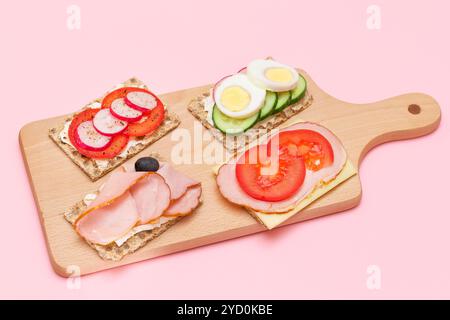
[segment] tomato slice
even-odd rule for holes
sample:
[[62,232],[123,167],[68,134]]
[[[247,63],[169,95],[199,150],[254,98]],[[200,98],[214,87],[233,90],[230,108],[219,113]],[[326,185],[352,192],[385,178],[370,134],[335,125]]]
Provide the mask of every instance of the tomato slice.
[[148,111],[143,113],[142,119],[138,122],[130,123],[126,130],[122,133],[128,136],[143,136],[148,134],[152,132],[157,129],[164,119],[165,113],[164,106],[160,99],[156,95],[149,91],[145,89],[133,87],[124,87],[115,90],[110,93],[103,98],[102,103],[102,108],[109,108],[114,100],[119,98],[123,98],[130,92],[145,92],[150,94],[155,97],[157,103],[156,107]]
[[126,94],[130,92],[135,92],[135,91],[148,93],[156,97],[156,96],[146,89],[134,87],[122,87],[111,92],[104,97],[102,101],[102,108],[108,108],[110,107],[112,102],[117,99],[120,98],[125,98]]
[[89,158],[96,159],[110,159],[116,156],[121,153],[121,152],[125,147],[128,144],[129,138],[123,134],[113,136],[111,143],[107,149],[100,151],[92,151],[82,148],[77,145],[74,145],[81,154]]
[[149,113],[145,114],[143,118],[139,122],[130,123],[123,133],[124,134],[130,136],[143,136],[148,134],[154,131],[160,126],[163,121],[165,116],[165,112],[163,104],[158,99],[158,103],[156,107],[150,110]]
[[123,134],[120,134],[113,137],[109,146],[105,149],[100,151],[96,151],[88,150],[80,146],[77,142],[76,136],[75,132],[80,124],[86,121],[92,120],[95,115],[100,109],[86,109],[75,116],[70,124],[68,132],[69,138],[73,146],[77,149],[79,153],[89,158],[98,159],[109,159],[114,157],[120,153],[124,149],[128,142],[129,137]]
[[302,157],[289,154],[286,149],[280,149],[276,156],[268,156],[268,149],[266,145],[254,147],[245,152],[240,158],[236,165],[236,177],[240,186],[247,194],[256,199],[266,201],[280,201],[289,198],[300,188],[304,181],[306,172],[305,165]]
[[329,141],[322,135],[316,131],[304,129],[296,130],[284,131],[275,136],[269,141],[269,145],[277,142],[280,149],[285,149],[290,154],[294,156],[301,156],[304,160],[307,169],[314,171],[317,171],[333,164],[334,159],[334,155],[332,147]]

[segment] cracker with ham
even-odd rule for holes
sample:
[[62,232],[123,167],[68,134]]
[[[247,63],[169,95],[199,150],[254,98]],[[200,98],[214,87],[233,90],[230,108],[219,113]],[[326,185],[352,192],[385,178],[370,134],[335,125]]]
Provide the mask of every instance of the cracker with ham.
[[185,216],[193,212],[201,202],[201,184],[172,168],[169,164],[163,163],[157,172],[138,172],[127,170],[123,167],[113,172],[103,186],[96,192],[88,195],[81,201],[76,204],[64,214],[66,220],[72,224],[75,230],[103,259],[117,261],[141,248],[147,243],[160,235]]
[[[318,124],[309,122],[297,122],[283,129],[271,136],[267,145],[253,143],[245,153],[237,155],[218,167],[216,171],[216,180],[218,188],[223,197],[230,202],[243,207],[257,220],[269,229],[276,227],[328,192],[354,175],[356,171],[348,159],[346,151],[339,138],[326,128]],[[245,156],[254,151],[259,152],[257,161],[249,164]],[[290,180],[296,173],[301,181],[298,187],[291,188],[294,182]],[[260,156],[265,151],[265,147],[278,156],[265,158]],[[267,173],[262,169],[271,167],[271,161],[275,161],[278,165],[273,172]],[[276,147],[271,150],[269,145],[273,140]],[[298,170],[297,163],[302,163],[305,165]],[[255,175],[253,170],[255,166],[259,168]],[[275,196],[279,195],[278,199],[267,199]],[[240,171],[236,170],[240,165]],[[242,170],[246,171],[242,176]]]

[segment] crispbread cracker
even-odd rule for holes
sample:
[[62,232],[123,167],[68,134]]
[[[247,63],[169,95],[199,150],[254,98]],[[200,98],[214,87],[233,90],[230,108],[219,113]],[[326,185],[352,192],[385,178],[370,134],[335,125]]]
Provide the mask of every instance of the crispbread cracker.
[[265,132],[274,129],[289,119],[296,114],[310,106],[313,102],[313,97],[307,90],[303,97],[298,102],[287,107],[279,113],[273,115],[262,121],[258,122],[249,130],[241,134],[237,137],[232,135],[227,135],[222,132],[209,123],[207,119],[208,113],[204,108],[203,101],[211,94],[208,92],[204,93],[191,101],[188,106],[188,110],[201,122],[204,127],[208,129],[211,133],[218,141],[222,142],[224,147],[228,150],[234,153],[243,148],[260,136],[265,134]]
[[[130,147],[125,156],[117,156],[108,160],[106,167],[99,167],[96,161],[82,155],[71,145],[62,141],[60,135],[66,122],[72,120],[75,114],[69,117],[57,127],[53,128],[49,130],[49,137],[66,153],[68,157],[88,175],[92,181],[95,181],[102,177],[153,143],[161,138],[174,129],[180,124],[180,120],[177,115],[166,110],[164,122],[153,132],[146,136],[136,138],[140,143]],[[131,78],[120,85],[121,87],[130,86],[148,89],[138,78]],[[93,101],[81,110],[85,109],[95,102],[101,102],[103,97]]]
[[[182,217],[178,217],[164,223],[159,227],[146,231],[142,231],[130,237],[126,242],[119,246],[114,242],[108,245],[99,245],[86,241],[92,248],[96,250],[98,254],[102,259],[116,261],[120,261],[123,257],[136,251],[140,248],[144,246],[150,241],[162,234],[178,221],[182,219]],[[66,220],[73,225],[77,218],[84,210],[87,207],[83,200],[77,203],[64,214]]]

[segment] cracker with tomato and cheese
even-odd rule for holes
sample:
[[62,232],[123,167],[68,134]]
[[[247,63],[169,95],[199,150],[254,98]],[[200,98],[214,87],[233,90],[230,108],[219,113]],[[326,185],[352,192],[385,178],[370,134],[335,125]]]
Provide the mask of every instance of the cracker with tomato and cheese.
[[135,167],[139,170],[151,170],[149,171],[139,171],[126,169],[122,167],[112,173],[100,189],[87,195],[64,214],[66,220],[72,224],[75,230],[103,259],[117,261],[139,249],[153,239],[159,236],[184,217],[190,214],[200,205],[202,189],[200,182],[192,179],[165,163],[160,164],[153,158],[145,157],[136,161],[144,163],[149,159],[158,163],[156,168],[143,168]]
[[237,73],[226,77],[217,82],[209,91],[191,101],[188,106],[188,110],[208,129],[216,139],[223,143],[224,147],[233,152],[243,148],[263,134],[277,127],[312,104],[313,98],[307,89],[306,79],[293,68],[270,59],[252,61],[248,66]]
[[220,192],[227,200],[237,205],[245,207],[251,215],[270,230],[299,212],[308,205],[354,175],[356,171],[348,160],[346,151],[338,138],[330,131],[321,125],[309,122],[299,122],[286,127],[269,137],[266,144],[253,144],[243,153],[232,158],[226,163],[220,166],[216,172],[216,181]]
[[146,86],[139,80],[135,78],[131,78],[110,91],[103,97],[92,101],[80,111],[70,116],[59,126],[49,130],[49,136],[66,154],[69,158],[85,172],[94,182],[135,155],[177,127],[180,123],[179,118],[165,107],[159,98],[148,90]]

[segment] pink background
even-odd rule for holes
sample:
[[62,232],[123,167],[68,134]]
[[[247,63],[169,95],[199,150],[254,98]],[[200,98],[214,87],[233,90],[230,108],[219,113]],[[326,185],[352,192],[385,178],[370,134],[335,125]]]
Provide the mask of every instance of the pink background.
[[[1,258],[0,271],[0,298],[327,298],[450,298],[450,213],[449,206],[450,152],[448,114],[450,98],[448,83],[450,48],[449,1],[439,1],[355,1],[94,1],[10,1],[0,10],[2,111],[4,115],[0,130],[3,141],[1,202],[3,218],[0,224]],[[208,83],[241,67],[252,59],[271,55],[283,62],[306,69],[324,90],[341,99],[353,102],[368,102],[408,92],[421,91],[434,96],[441,105],[443,116],[440,128],[433,134],[419,139],[386,144],[369,153],[360,168],[364,192],[361,204],[348,212],[260,234],[188,251],[84,277],[78,290],[67,290],[66,279],[56,276],[50,265],[35,206],[22,161],[17,137],[20,128],[28,122],[71,112],[117,83],[133,75],[141,77],[157,94]],[[81,7],[81,30],[70,31],[66,26],[67,8],[71,3]],[[371,4],[380,5],[382,17],[381,30],[368,30],[366,8]],[[368,265],[378,265],[381,269],[381,290],[369,290],[366,286]]]

